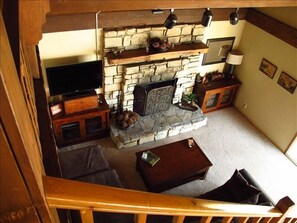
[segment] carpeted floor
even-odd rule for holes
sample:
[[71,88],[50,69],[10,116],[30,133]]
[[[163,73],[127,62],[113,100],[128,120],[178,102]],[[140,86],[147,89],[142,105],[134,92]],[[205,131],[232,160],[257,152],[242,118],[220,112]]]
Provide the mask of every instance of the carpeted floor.
[[[207,125],[194,131],[154,142],[149,143],[134,147],[119,150],[109,137],[80,145],[93,144],[97,143],[101,145],[104,153],[111,167],[115,168],[118,173],[123,184],[126,188],[146,191],[145,185],[135,168],[135,152],[147,149],[186,138],[193,137],[213,164],[209,171],[205,180],[197,180],[163,192],[163,193],[194,197],[213,189],[225,183],[232,175],[235,169],[240,169],[245,168],[261,186],[272,199],[275,203],[284,196],[289,196],[293,201],[297,202],[297,167],[281,152],[255,127],[238,111],[232,107],[227,108],[207,113],[208,121]],[[76,148],[72,146],[64,149]]]

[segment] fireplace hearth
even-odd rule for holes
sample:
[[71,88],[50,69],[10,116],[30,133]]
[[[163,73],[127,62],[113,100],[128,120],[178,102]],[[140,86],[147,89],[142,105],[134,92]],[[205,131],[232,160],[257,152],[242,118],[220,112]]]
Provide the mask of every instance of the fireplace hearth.
[[173,104],[171,104],[168,110],[144,116],[140,116],[139,119],[133,126],[123,130],[118,128],[114,120],[112,119],[110,127],[110,135],[112,139],[119,149],[123,148],[127,148],[149,142],[162,139],[191,131],[199,128],[207,124],[207,117],[203,113],[200,108],[195,111],[184,110]]

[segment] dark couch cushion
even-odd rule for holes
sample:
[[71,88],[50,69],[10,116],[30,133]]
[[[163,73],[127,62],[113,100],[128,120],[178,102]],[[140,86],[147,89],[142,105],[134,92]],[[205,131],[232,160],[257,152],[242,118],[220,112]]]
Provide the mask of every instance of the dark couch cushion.
[[273,206],[275,205],[271,198],[270,198],[262,188],[256,181],[249,173],[246,169],[241,169],[239,171],[243,177],[247,180],[247,182],[257,188],[261,191],[257,204],[258,205]]
[[96,145],[97,146],[89,146],[81,148],[68,151],[59,151],[58,155],[60,162],[63,177],[69,179],[73,179],[91,174],[102,170],[109,169],[109,165],[105,158],[100,146]]
[[110,186],[116,187],[123,188],[123,186],[116,171],[113,169],[108,169],[110,170],[99,171],[101,172],[94,173],[90,175],[79,178],[76,178],[76,180],[86,182],[97,184],[105,185]]
[[249,184],[237,169],[235,171],[231,178],[223,185],[213,190],[199,196],[198,198],[213,200],[241,203],[250,204],[257,204],[259,196],[261,192],[261,191],[252,185]]

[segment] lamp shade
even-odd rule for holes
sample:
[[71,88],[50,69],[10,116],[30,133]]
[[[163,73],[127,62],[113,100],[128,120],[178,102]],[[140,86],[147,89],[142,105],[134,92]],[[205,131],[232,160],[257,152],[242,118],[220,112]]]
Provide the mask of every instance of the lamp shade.
[[231,51],[228,55],[227,60],[226,58],[226,63],[233,65],[240,65],[242,62],[243,58],[243,54],[237,51]]

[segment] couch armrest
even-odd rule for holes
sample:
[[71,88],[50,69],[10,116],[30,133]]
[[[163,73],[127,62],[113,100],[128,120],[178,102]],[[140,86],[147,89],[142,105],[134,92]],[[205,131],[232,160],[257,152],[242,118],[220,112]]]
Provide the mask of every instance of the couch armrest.
[[239,171],[243,177],[247,180],[247,182],[257,188],[261,191],[261,194],[259,195],[259,199],[257,204],[260,205],[273,206],[275,205],[271,198],[269,197],[263,189],[249,173],[246,169],[241,169]]

